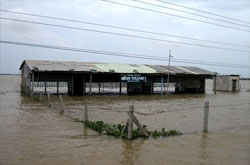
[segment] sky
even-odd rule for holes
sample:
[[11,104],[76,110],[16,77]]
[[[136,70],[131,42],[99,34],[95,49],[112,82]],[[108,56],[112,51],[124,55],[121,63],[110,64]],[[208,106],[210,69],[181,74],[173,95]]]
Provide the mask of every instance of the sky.
[[[208,1],[194,0],[91,0],[0,0],[0,30],[1,34],[0,39],[0,73],[5,74],[15,74],[20,73],[19,67],[24,59],[35,60],[70,61],[141,64],[168,65],[169,51],[171,48],[171,54],[170,65],[179,66],[196,66],[220,74],[238,74],[242,77],[250,78],[250,0],[244,0],[230,1],[226,0],[212,0]],[[142,56],[151,56],[151,59],[125,57],[83,52],[81,50],[92,50],[116,52],[133,55],[136,54]],[[72,51],[20,45],[16,45],[16,43],[25,43],[32,44],[74,48],[81,51]],[[137,31],[128,30],[94,25],[94,24],[120,27],[130,29],[136,29]],[[33,16],[30,14],[67,19],[69,21]],[[29,22],[14,21],[14,20],[29,21]],[[26,13],[30,15],[19,14],[21,13]],[[141,32],[146,31],[151,33]],[[12,42],[12,44],[6,42]]]

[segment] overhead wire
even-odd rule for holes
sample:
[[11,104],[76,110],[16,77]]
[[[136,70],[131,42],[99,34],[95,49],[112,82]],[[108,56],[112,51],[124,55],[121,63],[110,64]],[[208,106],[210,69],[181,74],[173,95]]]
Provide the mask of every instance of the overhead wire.
[[[194,107],[179,109],[175,109],[169,110],[163,111],[165,110],[159,111],[158,111],[150,113],[146,113],[135,111],[135,113],[145,116],[151,116],[153,115],[165,113],[172,112],[187,111],[200,109],[205,107],[203,106],[196,106],[198,107]],[[246,103],[247,102],[243,103],[234,104],[220,105],[209,105],[209,107],[226,107],[241,106],[250,105],[250,102]]]
[[233,51],[244,52],[250,52],[250,50],[246,50],[230,48],[221,47],[206,45],[192,43],[176,41],[163,39],[150,37],[144,36],[136,35],[121,33],[107,31],[99,30],[95,30],[86,28],[82,28],[78,27],[68,26],[56,24],[47,23],[31,21],[22,20],[18,19],[14,19],[2,17],[0,17],[0,19],[4,19],[5,20],[21,22],[28,23],[43,25],[50,26],[58,27],[63,28],[67,28],[77,30],[82,30],[92,32],[107,34],[128,37],[136,38],[150,40],[162,42],[168,42],[178,44],[182,44],[186,45],[202,47],[218,49]]
[[[183,36],[173,35],[165,33],[161,33],[152,31],[149,31],[137,29],[129,28],[118,26],[103,24],[91,22],[77,20],[64,18],[50,16],[44,15],[34,14],[21,12],[5,10],[0,9],[0,11],[5,12],[11,13],[24,15],[38,17],[42,18],[46,18],[56,20],[60,20],[69,22],[73,22],[78,23],[91,25],[105,27],[117,29],[126,30],[130,31],[146,33],[151,34],[157,35],[166,36],[172,37],[185,39],[199,41],[211,43],[215,43],[224,45],[235,46],[247,48],[249,48],[249,46],[236,44],[220,42],[216,41],[213,41],[201,39],[188,37]],[[5,18],[3,17],[3,19],[7,19]]]
[[172,14],[168,13],[155,10],[141,7],[133,5],[126,4],[124,3],[116,2],[109,0],[100,0],[102,1],[115,4],[129,7],[138,9],[152,12],[161,14],[168,15],[181,18],[184,19],[186,19],[198,22],[209,24],[217,26],[219,26],[232,29],[246,32],[250,32],[249,30],[242,29],[234,27],[229,26],[216,23],[206,21],[193,18],[177,15],[176,14]]
[[[45,48],[61,50],[73,51],[78,52],[82,52],[95,54],[99,54],[113,56],[125,57],[142,59],[146,59],[162,61],[168,61],[169,59],[170,58],[161,57],[149,56],[137,54],[133,54],[117,52],[105,51],[101,50],[85,49],[69,47],[58,46],[52,45],[41,44],[37,44],[21,42],[10,41],[0,40],[0,43],[7,44],[17,45],[34,47]],[[196,61],[191,62],[190,60],[189,62],[182,59],[171,59],[172,62],[189,63],[202,65],[217,66],[224,67],[243,68],[250,68],[250,66],[244,65],[230,64],[226,64],[218,63],[218,64],[210,62],[206,62],[202,63],[201,61],[196,62]]]
[[208,15],[213,15],[219,17],[228,19],[244,23],[249,24],[250,24],[250,22],[245,21],[241,20],[226,16],[217,14],[215,13],[210,12],[198,9],[185,6],[170,2],[162,0],[157,0],[155,1],[161,2],[167,4],[173,5],[179,7],[185,8],[190,10],[197,11],[203,13],[210,14]]
[[[121,27],[114,26],[110,25],[97,24],[95,23],[85,22],[73,20],[73,22],[74,21],[78,22],[90,24],[101,26],[104,26],[114,28],[118,28],[126,30],[132,30],[141,32],[154,34],[161,35],[168,35],[168,34],[153,32],[141,30],[136,29],[132,29]],[[203,61],[184,61],[178,60],[180,61],[175,61],[177,62],[199,64],[203,63]],[[182,38],[189,39],[197,40],[207,42],[213,42],[213,41],[204,40],[191,38],[178,36],[170,35],[168,36],[178,37]],[[248,49],[248,46],[238,45],[234,44],[224,43],[214,41],[215,44],[216,43],[225,44],[233,46],[247,47]],[[57,18],[48,16],[42,16],[43,17],[51,18],[55,19],[59,19],[63,20],[72,21],[72,20],[66,19]],[[72,27],[68,27],[61,25],[53,25],[54,26],[58,26],[62,27],[62,26],[66,28],[72,28],[76,29],[78,28]],[[228,67],[240,67],[235,65],[234,64],[230,64],[230,66],[227,64],[225,65]],[[21,13],[21,14],[26,14],[36,16],[40,16],[42,15],[31,14],[25,13]],[[219,65],[223,66],[224,64],[222,63],[220,64],[216,64],[217,66]],[[242,66],[239,68],[246,68],[244,67],[250,68],[246,66]],[[1,11],[9,12],[10,11],[4,10],[0,10]],[[14,12],[12,13],[16,13],[20,14],[20,13],[21,12]],[[51,25],[53,24],[47,24],[42,23],[45,25]],[[14,20],[17,21],[25,21],[23,20]],[[89,29],[81,29],[84,30],[91,30]],[[132,37],[137,37],[137,36],[129,36]],[[39,23],[37,22],[31,22],[34,23]],[[166,42],[172,42],[170,41],[166,40],[168,41]],[[212,64],[208,64],[208,62],[207,61],[207,64],[210,65]],[[5,19],[9,19],[7,18],[2,18]],[[27,23],[31,23],[30,21]],[[125,34],[120,34],[123,35]],[[79,28],[78,30],[80,30]],[[104,33],[106,33],[105,31]],[[148,37],[147,39],[149,39]],[[174,40],[173,42],[175,42]],[[248,50],[247,52],[249,52]],[[196,45],[197,47],[197,44]]]
[[231,24],[245,27],[250,28],[250,26],[249,25],[245,25],[238,23],[233,22],[220,19],[207,16],[203,15],[190,12],[177,9],[175,9],[173,8],[160,5],[154,4],[147,2],[139,0],[134,0],[132,1],[138,2],[140,3],[149,5],[162,8],[167,9],[168,9],[184,13],[193,15],[205,18],[214,20],[227,23]]

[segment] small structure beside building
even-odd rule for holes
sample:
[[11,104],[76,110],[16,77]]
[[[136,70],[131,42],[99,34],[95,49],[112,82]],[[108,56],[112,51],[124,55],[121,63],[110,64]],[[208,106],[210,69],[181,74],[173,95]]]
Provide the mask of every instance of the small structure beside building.
[[214,79],[215,87],[214,87],[216,91],[236,91],[236,92],[240,91],[240,76],[238,75],[221,75],[214,77]]
[[[65,93],[69,95],[103,94],[108,91],[112,93],[127,94],[149,94],[160,93],[162,94],[168,92],[169,83],[173,84],[175,94],[176,93],[205,93],[205,79],[213,77],[213,73],[200,68],[187,66],[175,66],[151,65],[129,64],[92,63],[82,62],[68,62],[50,61],[28,60],[24,60],[20,67],[21,73],[21,91],[26,94],[41,93],[53,93],[57,94],[61,93]],[[160,92],[155,90],[160,88]]]

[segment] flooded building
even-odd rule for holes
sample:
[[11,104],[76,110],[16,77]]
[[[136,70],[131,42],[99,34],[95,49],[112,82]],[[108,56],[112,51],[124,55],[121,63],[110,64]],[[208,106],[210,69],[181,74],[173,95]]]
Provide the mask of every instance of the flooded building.
[[51,61],[29,60],[24,60],[20,66],[21,74],[21,91],[26,94],[41,93],[65,93],[69,95],[102,94],[108,92],[122,94],[145,94],[164,93],[169,92],[170,83],[173,87],[175,93],[205,93],[205,79],[213,77],[213,73],[203,69],[195,67],[173,66],[151,65],[129,64],[92,63],[84,62],[67,62]]
[[238,75],[222,75],[214,77],[215,89],[218,91],[240,91],[240,76]]

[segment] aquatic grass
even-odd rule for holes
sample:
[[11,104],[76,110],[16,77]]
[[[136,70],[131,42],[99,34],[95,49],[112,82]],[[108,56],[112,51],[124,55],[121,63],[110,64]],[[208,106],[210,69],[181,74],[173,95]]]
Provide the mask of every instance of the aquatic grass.
[[74,121],[77,122],[82,122],[84,121],[78,118],[75,118]]
[[[75,118],[74,121],[77,122],[81,122],[83,123],[90,128],[102,134],[107,134],[105,135],[113,136],[116,138],[123,138],[127,139],[128,135],[127,132],[123,132],[125,125],[119,124],[112,124],[114,125],[107,124],[102,121],[91,121],[85,122],[82,120],[78,118]],[[182,133],[178,130],[174,130],[174,129],[167,131],[166,132],[165,128],[162,128],[161,131],[156,130],[152,131],[147,131],[151,137],[157,138],[158,137],[167,137],[171,136],[182,135]],[[141,137],[145,137],[144,133],[138,128],[132,131],[132,139],[135,139]],[[143,125],[144,129],[148,130],[146,125]]]

